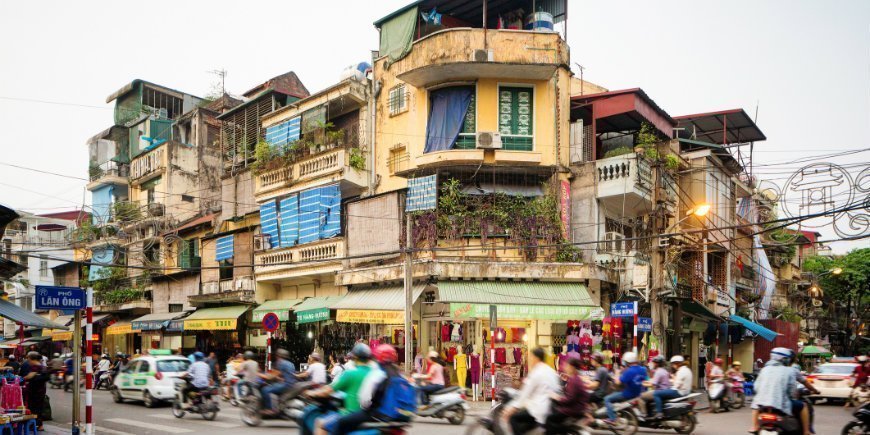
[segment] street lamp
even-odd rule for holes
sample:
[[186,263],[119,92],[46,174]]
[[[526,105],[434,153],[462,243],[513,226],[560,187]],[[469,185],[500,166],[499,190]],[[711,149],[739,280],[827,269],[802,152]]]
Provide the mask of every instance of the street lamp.
[[[823,291],[816,281],[814,282],[808,290],[809,296],[814,299],[820,299],[824,295]],[[840,275],[843,271],[843,269],[839,267],[834,267],[834,268],[816,275],[816,278],[831,274],[834,275]]]
[[675,228],[690,217],[695,216],[700,218],[706,216],[709,212],[711,208],[711,205],[707,203],[701,203],[687,210],[684,217],[672,225],[667,228],[664,233],[667,234],[671,232],[671,230]]

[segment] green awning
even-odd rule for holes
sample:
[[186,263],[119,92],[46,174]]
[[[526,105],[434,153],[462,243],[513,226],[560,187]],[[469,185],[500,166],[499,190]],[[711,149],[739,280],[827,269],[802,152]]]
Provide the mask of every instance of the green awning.
[[[355,288],[349,291],[345,296],[328,307],[334,309],[361,310],[397,311],[403,310],[405,305],[404,290],[403,285],[393,285],[391,286],[369,287],[358,289]],[[413,293],[412,298],[412,302],[418,298],[428,284],[422,283],[416,283],[412,288]]]
[[701,303],[695,300],[682,300],[680,303],[684,314],[690,315],[702,320],[710,322],[724,322],[723,319]]
[[329,296],[327,297],[311,297],[307,298],[301,303],[294,307],[298,324],[311,323],[330,319],[330,306],[340,300],[343,296]]
[[573,282],[520,282],[498,281],[439,281],[437,285],[440,302],[451,303],[462,303],[485,304],[575,306],[597,306],[589,294],[585,284]]
[[252,315],[252,322],[256,323],[260,323],[265,315],[271,312],[276,313],[280,321],[288,321],[290,311],[294,309],[294,307],[302,301],[301,299],[281,299],[275,300],[267,301],[255,308]]

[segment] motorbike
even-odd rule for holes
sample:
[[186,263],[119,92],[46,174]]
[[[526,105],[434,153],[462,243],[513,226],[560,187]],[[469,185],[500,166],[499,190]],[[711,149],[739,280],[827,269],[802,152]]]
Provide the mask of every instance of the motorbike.
[[729,411],[732,406],[732,402],[728,395],[728,389],[724,379],[709,380],[708,393],[710,406],[713,413],[724,412]]
[[307,403],[300,394],[317,384],[310,382],[298,382],[294,386],[273,399],[273,403],[277,403],[278,413],[274,415],[264,414],[262,392],[260,388],[248,382],[238,383],[239,406],[241,410],[241,419],[247,426],[257,426],[261,424],[263,419],[281,419],[300,422]]
[[[634,414],[625,408],[617,410],[617,423],[613,425],[605,424],[606,413],[604,407],[592,410],[594,420],[585,426],[581,420],[577,419],[565,420],[562,433],[569,435],[587,435],[591,429],[607,430],[619,435],[632,435],[638,430],[637,420]],[[518,393],[516,389],[506,388],[497,393],[498,400],[487,416],[481,417],[465,431],[465,435],[487,434],[504,435],[504,429],[500,423],[505,404],[514,399]]]
[[[312,406],[310,406],[297,422],[300,428],[304,425],[312,428],[316,419],[326,414],[331,413],[338,412],[344,404],[343,396],[334,394],[327,397],[309,399]],[[368,434],[375,431],[380,435],[405,435],[410,432],[405,429],[411,426],[411,422],[389,421],[390,422],[376,421],[370,421],[362,424],[355,430],[351,434],[363,433]]]
[[[618,411],[623,410],[627,410],[634,413],[638,426],[647,428],[658,429],[672,429],[681,434],[689,434],[693,433],[698,422],[694,408],[696,404],[696,398],[701,396],[701,393],[692,393],[687,395],[669,400],[664,403],[663,411],[664,419],[654,419],[649,415],[645,415],[639,410],[638,401],[643,399],[638,398],[630,401],[615,404],[614,409]],[[647,406],[647,409],[651,410],[653,406]]]
[[[799,417],[795,415],[789,416],[777,409],[769,407],[761,407],[759,415],[760,427],[759,435],[771,435],[775,434],[788,435],[802,435],[802,426]],[[810,418],[810,424],[812,428],[814,417],[814,412],[812,403],[808,398],[810,391],[805,388],[798,388],[798,394],[799,400],[801,400],[808,409]]]
[[730,401],[730,407],[736,410],[742,408],[745,404],[745,396],[746,398],[744,382],[740,379],[736,377],[732,377],[730,380],[730,390],[731,394]]
[[113,385],[114,379],[114,371],[108,371],[104,373],[97,381],[94,387],[95,390],[98,390],[102,388],[107,391],[111,389]]
[[219,410],[219,404],[215,397],[218,393],[218,387],[209,387],[199,391],[193,391],[189,376],[182,376],[175,380],[175,397],[172,407],[172,413],[177,418],[183,418],[187,412],[198,413],[206,420],[210,421],[215,419]]
[[51,388],[59,389],[64,388],[65,380],[65,370],[61,369],[52,372],[50,376],[49,381]]
[[851,405],[856,407],[860,407],[864,404],[870,401],[870,385],[864,385],[853,389],[851,392],[848,400]]
[[841,432],[841,435],[861,435],[870,433],[870,402],[865,402],[859,409],[854,412],[854,419],[848,422]]
[[224,401],[229,401],[230,405],[235,407],[239,406],[239,402],[240,396],[238,389],[242,380],[237,377],[223,377],[223,392],[222,397]]
[[429,406],[418,405],[418,410],[416,414],[421,417],[429,417],[445,419],[451,424],[456,425],[461,425],[464,420],[466,411],[469,407],[464,395],[461,391],[461,387],[456,386],[443,389],[429,394]]

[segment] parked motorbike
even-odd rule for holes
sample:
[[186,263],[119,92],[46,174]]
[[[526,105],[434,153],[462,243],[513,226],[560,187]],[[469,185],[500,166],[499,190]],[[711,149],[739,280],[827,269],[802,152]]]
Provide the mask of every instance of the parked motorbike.
[[841,435],[861,435],[870,433],[870,402],[865,402],[859,409],[854,412],[854,419],[847,423],[845,427],[841,430]]
[[[663,408],[664,419],[655,419],[649,415],[645,415],[639,410],[638,401],[643,399],[638,398],[634,400],[615,404],[614,409],[618,411],[621,410],[628,410],[634,413],[639,427],[658,429],[672,429],[681,434],[692,434],[698,422],[694,408],[696,404],[696,398],[701,396],[701,393],[691,393],[691,394],[666,401]],[[648,404],[647,409],[652,410],[652,406]]]
[[446,419],[450,423],[454,425],[461,425],[464,420],[466,411],[470,408],[459,386],[453,386],[429,394],[429,406],[418,405],[418,410],[416,415],[423,417],[429,417]]
[[272,398],[278,409],[278,413],[274,415],[264,414],[262,392],[260,388],[248,382],[243,382],[238,386],[239,398],[239,406],[241,410],[241,419],[247,426],[257,426],[261,424],[263,419],[284,419],[299,422],[307,404],[302,398],[301,393],[317,384],[310,382],[300,382],[280,395]]
[[187,412],[200,414],[206,420],[214,420],[219,410],[219,405],[216,396],[218,393],[218,387],[209,387],[200,391],[193,391],[189,374],[178,378],[175,382],[175,398],[172,407],[172,413],[177,418],[183,418]]

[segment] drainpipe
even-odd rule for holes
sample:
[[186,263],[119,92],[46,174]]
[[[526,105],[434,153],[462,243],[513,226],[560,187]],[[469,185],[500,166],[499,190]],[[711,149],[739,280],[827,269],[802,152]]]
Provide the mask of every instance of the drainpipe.
[[376,180],[376,164],[375,139],[376,129],[375,125],[376,119],[376,106],[375,102],[376,94],[376,86],[377,82],[375,74],[375,51],[371,52],[372,77],[370,83],[370,92],[368,106],[369,114],[369,120],[367,128],[367,133],[368,144],[370,148],[369,170],[370,176],[368,191],[369,196],[374,196]]

